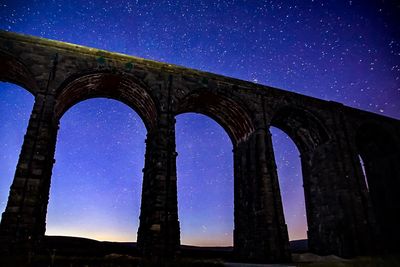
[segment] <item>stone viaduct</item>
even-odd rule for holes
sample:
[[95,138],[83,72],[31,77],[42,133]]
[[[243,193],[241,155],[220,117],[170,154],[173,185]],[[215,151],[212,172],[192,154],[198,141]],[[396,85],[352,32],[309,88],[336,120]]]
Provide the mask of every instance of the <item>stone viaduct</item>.
[[[278,127],[290,136],[300,150],[308,226],[309,249],[316,254],[334,254],[345,257],[399,251],[400,229],[395,218],[400,212],[400,122],[394,119],[348,107],[336,102],[326,101],[249,82],[173,65],[61,42],[1,31],[0,36],[0,81],[15,83],[23,87],[35,96],[35,101],[11,188],[6,209],[2,216],[0,230],[1,253],[32,253],[39,247],[45,234],[46,216],[59,120],[68,109],[79,102],[90,98],[101,97],[116,99],[126,104],[137,112],[144,122],[147,132],[138,245],[144,256],[161,258],[173,256],[179,250],[180,236],[177,203],[177,186],[175,136],[175,115],[188,112],[202,113],[216,120],[229,135],[233,145],[234,171],[234,253],[238,259],[269,262],[290,260],[289,245],[269,127]],[[359,158],[364,160],[366,179]]]

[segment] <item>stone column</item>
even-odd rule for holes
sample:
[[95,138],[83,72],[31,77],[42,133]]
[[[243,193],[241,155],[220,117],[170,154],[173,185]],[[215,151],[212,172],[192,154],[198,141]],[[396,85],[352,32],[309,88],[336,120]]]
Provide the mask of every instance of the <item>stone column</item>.
[[333,254],[342,256],[348,245],[350,229],[353,225],[349,224],[345,215],[345,206],[349,204],[344,198],[346,194],[343,184],[343,177],[339,177],[336,168],[335,158],[337,153],[331,146],[325,148],[320,146],[308,154],[301,152],[301,158],[305,195],[306,206],[308,225],[308,243],[310,251],[322,255]]
[[374,229],[371,226],[369,207],[363,203],[362,199],[365,192],[356,187],[356,172],[349,146],[346,141],[344,134],[344,125],[340,123],[336,125],[343,128],[338,128],[331,136],[328,142],[320,145],[311,151],[301,153],[301,157],[304,185],[307,214],[308,224],[308,240],[309,248],[312,252],[323,255],[333,254],[344,257],[350,257],[358,255],[368,254],[373,244],[373,233]]
[[55,101],[53,95],[47,95],[39,93],[36,97],[33,109],[28,126],[12,185],[10,191],[7,206],[2,216],[0,228],[0,241],[2,253],[21,255],[18,258],[26,257],[33,252],[37,245],[44,236],[47,207],[49,195],[51,173],[54,162],[54,156],[58,123],[53,122],[53,113]]
[[377,226],[376,220],[374,215],[370,196],[365,179],[354,139],[351,135],[349,130],[350,126],[342,109],[343,105],[339,105],[337,110],[334,114],[336,129],[335,134],[336,143],[335,147],[336,153],[339,163],[340,177],[344,178],[343,186],[345,186],[347,197],[346,214],[347,220],[353,227],[349,228],[353,231],[346,242],[352,247],[342,256],[372,255],[379,251],[382,245],[379,240],[381,235]]
[[142,195],[140,222],[138,233],[138,245],[144,256],[156,261],[173,257],[179,249],[180,241],[180,233],[178,217],[177,199],[176,166],[175,133],[175,119],[170,115],[164,113],[159,116],[157,127],[149,131],[146,141],[146,148]]
[[[361,203],[363,208],[356,209],[357,214],[359,213],[368,219],[364,219],[368,224],[368,233],[360,233],[364,236],[372,235],[372,242],[368,243],[364,242],[360,239],[360,245],[365,251],[372,250],[372,253],[399,253],[398,241],[400,238],[397,216],[400,212],[400,207],[398,204],[400,201],[400,164],[400,150],[394,138],[396,135],[395,131],[391,133],[378,124],[367,125],[357,129],[356,133],[350,126],[346,128],[353,131],[346,131],[346,140],[348,144],[346,161],[352,162],[350,179],[353,193],[356,201]],[[362,157],[364,165],[365,175],[363,172],[359,157]],[[342,120],[346,122],[344,115]],[[366,185],[368,182],[368,190]]]
[[369,186],[369,196],[372,203],[372,208],[374,212],[376,225],[377,225],[379,236],[377,236],[380,245],[377,249],[384,253],[399,254],[400,252],[399,239],[400,241],[400,235],[398,215],[400,214],[400,170],[400,151],[396,151],[395,144],[390,144],[393,146],[385,152],[377,151],[377,155],[370,155],[365,157],[364,164]]
[[258,129],[248,137],[248,139],[236,145],[234,149],[235,212],[234,248],[236,256],[240,259],[261,262],[277,262],[290,261],[290,255],[287,228],[285,224],[276,167],[272,145],[271,134],[264,129]]

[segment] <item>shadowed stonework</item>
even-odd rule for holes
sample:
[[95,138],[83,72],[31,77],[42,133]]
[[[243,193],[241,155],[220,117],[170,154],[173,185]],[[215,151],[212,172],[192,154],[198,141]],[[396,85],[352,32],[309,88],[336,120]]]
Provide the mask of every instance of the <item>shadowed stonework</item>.
[[[98,97],[112,98],[127,104],[139,114],[147,129],[145,164],[144,168],[140,222],[138,233],[138,248],[144,256],[161,259],[173,257],[180,249],[180,231],[178,218],[175,134],[175,115],[187,112],[202,113],[216,120],[230,136],[233,145],[234,169],[234,254],[237,259],[265,262],[290,261],[289,241],[282,206],[279,186],[269,127],[274,126],[286,132],[295,142],[301,155],[308,226],[309,251],[323,255],[332,254],[348,257],[386,252],[398,252],[397,242],[400,238],[395,216],[400,213],[400,124],[398,120],[344,106],[339,103],[327,101],[231,78],[172,65],[60,42],[0,31],[0,80],[21,85],[35,96],[35,102],[25,137],[6,209],[2,216],[0,232],[1,252],[28,257],[41,248],[46,226],[45,222],[59,120],[70,107],[86,99]],[[359,156],[365,164],[365,179]]]

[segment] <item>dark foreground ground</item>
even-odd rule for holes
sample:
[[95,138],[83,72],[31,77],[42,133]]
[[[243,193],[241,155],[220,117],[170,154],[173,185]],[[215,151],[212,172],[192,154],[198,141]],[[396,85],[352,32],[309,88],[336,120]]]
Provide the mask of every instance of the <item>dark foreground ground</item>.
[[[348,267],[371,267],[380,266],[385,267],[400,266],[400,256],[371,257],[367,257],[352,259],[343,259],[333,255],[321,257],[307,252],[307,240],[290,241],[293,262],[279,265],[258,265],[235,262],[232,252],[232,247],[209,247],[181,246],[181,250],[178,259],[172,261],[161,265],[155,265],[142,259],[136,246],[136,243],[120,242],[102,242],[90,239],[71,237],[47,236],[45,240],[45,249],[32,258],[32,266],[43,267],[127,267],[167,266],[169,267],[182,266],[191,266],[195,267],[210,266],[245,267],[268,267],[304,266],[315,267],[327,267],[331,266]],[[16,266],[14,263],[10,263],[5,259],[0,259],[0,267]]]
[[[116,254],[134,256],[139,256],[139,252],[137,249],[135,242],[116,242],[98,241],[90,239],[74,237],[54,236],[46,236],[44,246],[47,248],[44,252],[50,255],[67,256],[75,255],[76,256],[104,256],[112,254]],[[182,245],[181,248],[180,255],[184,257],[193,257],[214,258],[216,257],[224,259],[231,259],[233,248],[229,246],[227,247],[202,247]],[[294,253],[303,253],[307,252],[307,240],[290,241],[291,251]]]

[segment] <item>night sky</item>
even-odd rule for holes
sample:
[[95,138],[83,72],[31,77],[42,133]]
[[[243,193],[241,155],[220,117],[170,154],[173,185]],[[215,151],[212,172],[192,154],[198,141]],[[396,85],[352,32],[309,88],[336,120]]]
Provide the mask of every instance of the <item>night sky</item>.
[[[394,1],[319,1],[315,0],[295,1],[142,1],[96,1],[0,0],[0,29],[54,39],[194,68],[284,89],[393,117],[400,118],[400,23],[400,12]],[[74,106],[62,116],[58,138],[47,219],[47,234],[81,236],[102,240],[135,241],[138,227],[146,130],[139,116],[126,105],[111,99],[90,99]],[[232,142],[219,124],[204,115],[188,113],[177,116],[176,129],[179,213],[182,243],[198,245],[231,245],[233,225],[233,187]],[[0,211],[4,210],[23,138],[33,104],[33,96],[21,87],[0,82]],[[306,223],[299,152],[293,142],[280,129],[272,129],[275,154],[290,240],[306,238]]]

